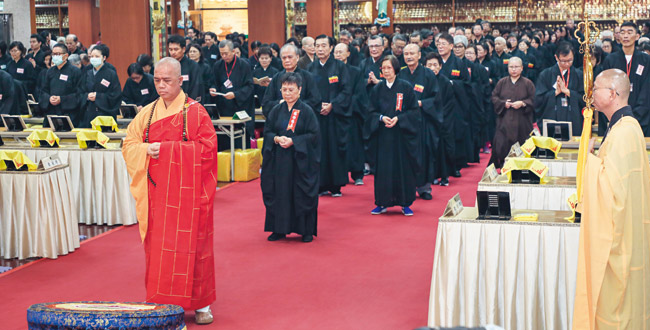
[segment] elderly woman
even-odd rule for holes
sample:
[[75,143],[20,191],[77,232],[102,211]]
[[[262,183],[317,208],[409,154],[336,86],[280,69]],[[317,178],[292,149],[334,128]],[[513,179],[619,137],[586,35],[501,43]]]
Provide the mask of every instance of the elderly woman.
[[419,169],[419,138],[421,123],[421,117],[418,102],[411,84],[404,80],[396,78],[400,69],[399,62],[394,55],[386,55],[381,63],[381,71],[385,80],[381,80],[371,91],[369,109],[364,131],[364,139],[369,140],[367,161],[375,170],[374,183],[375,203],[377,207],[370,214],[380,214],[387,212],[387,207],[396,206],[401,206],[403,214],[407,216],[413,216],[413,211],[409,208],[416,196],[416,174]]
[[490,163],[494,163],[497,168],[502,167],[505,159],[512,145],[516,142],[523,144],[530,134],[533,128],[534,101],[535,93],[535,86],[530,80],[522,76],[523,67],[523,63],[521,59],[517,57],[513,57],[509,59],[508,68],[509,76],[501,79],[497,84],[492,94],[492,101],[494,105],[494,110],[497,116],[496,123],[496,130],[493,142],[493,148]]
[[261,178],[261,187],[266,210],[265,231],[273,233],[268,237],[269,242],[285,238],[287,234],[295,233],[302,236],[302,242],[311,242],[317,233],[317,218],[320,160],[320,135],[318,119],[312,108],[301,100],[302,78],[298,73],[290,72],[281,76],[280,82],[283,101],[272,108],[267,119],[264,131],[263,162]]

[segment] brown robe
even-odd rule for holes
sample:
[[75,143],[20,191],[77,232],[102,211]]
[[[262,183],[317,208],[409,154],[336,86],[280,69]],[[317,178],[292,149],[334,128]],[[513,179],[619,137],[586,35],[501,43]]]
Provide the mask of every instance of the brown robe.
[[[501,168],[508,153],[512,145],[516,142],[523,144],[528,137],[533,128],[534,101],[535,93],[535,86],[528,78],[520,77],[513,85],[510,76],[500,79],[492,93],[492,102],[494,105],[494,110],[497,116],[496,123],[496,132],[492,143],[493,147],[490,163],[494,163],[497,168]],[[517,109],[511,108],[506,109],[505,104],[508,99],[512,102],[521,101],[525,102],[525,107]]]

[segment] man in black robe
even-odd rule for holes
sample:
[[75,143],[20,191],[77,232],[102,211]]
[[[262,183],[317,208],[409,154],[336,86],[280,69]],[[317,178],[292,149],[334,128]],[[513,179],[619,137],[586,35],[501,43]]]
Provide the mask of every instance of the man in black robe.
[[325,35],[321,35],[315,38],[316,58],[314,62],[310,64],[308,70],[313,76],[321,98],[321,105],[314,110],[319,111],[319,120],[321,136],[321,156],[320,193],[330,192],[334,198],[342,196],[340,188],[348,183],[346,156],[351,113],[350,108],[350,100],[352,92],[353,84],[346,66],[343,62],[337,60],[331,56],[332,48],[329,37]]
[[0,70],[0,115],[3,114],[15,115],[18,114],[17,107],[15,104],[15,86],[14,81],[10,74],[3,70]]
[[365,59],[361,62],[361,66],[362,74],[366,80],[366,88],[368,92],[384,78],[380,68],[385,45],[382,37],[373,34],[368,40],[369,57]]
[[[635,44],[639,37],[638,29],[635,23],[629,22],[624,22],[620,28],[620,33],[622,46],[622,50],[611,54],[606,58],[603,64],[603,71],[614,68],[619,69],[627,73],[630,81],[630,94],[628,102],[632,109],[635,117],[641,126],[646,137],[650,137],[650,82],[648,82],[650,75],[650,56],[639,50],[635,49]],[[599,121],[604,128],[599,129],[599,135],[604,135],[607,121],[605,115],[599,115]]]
[[404,48],[404,58],[408,67],[399,71],[398,77],[412,84],[419,108],[422,114],[421,126],[419,130],[420,142],[420,159],[421,165],[417,180],[417,192],[422,199],[427,200],[432,200],[431,189],[431,185],[437,177],[437,153],[439,138],[438,130],[442,124],[442,113],[435,103],[436,96],[439,90],[437,78],[434,73],[420,64],[420,47],[416,44],[410,44]]
[[442,114],[442,123],[439,127],[439,139],[437,153],[437,165],[436,167],[437,173],[435,177],[441,179],[438,183],[442,186],[449,186],[449,176],[453,175],[456,167],[454,162],[456,151],[455,153],[456,143],[454,128],[458,125],[456,124],[457,116],[453,113],[459,110],[459,106],[454,93],[453,82],[441,72],[443,60],[438,53],[428,53],[426,63],[427,68],[433,71],[438,81],[438,92],[436,96],[434,107]]
[[365,154],[363,138],[363,124],[367,116],[367,105],[369,101],[366,89],[366,80],[363,76],[360,69],[350,64],[349,59],[350,55],[349,46],[344,43],[339,43],[335,48],[334,53],[334,57],[338,60],[346,64],[350,74],[350,79],[352,83],[352,93],[350,105],[350,112],[351,114],[349,136],[347,146],[347,163],[351,178],[355,185],[364,185],[363,181],[365,164]]
[[468,88],[470,80],[469,72],[464,61],[455,56],[452,52],[454,45],[454,39],[450,34],[443,33],[438,40],[437,46],[440,55],[443,61],[441,71],[442,74],[450,79],[454,82],[453,87],[455,97],[460,106],[453,112],[456,116],[454,131],[456,140],[455,157],[455,169],[452,176],[457,177],[461,176],[460,170],[465,167],[472,157],[473,143],[473,133],[471,129],[472,119],[472,112],[471,105],[468,94]]
[[492,54],[492,58],[496,64],[498,69],[499,77],[502,78],[508,75],[508,71],[507,67],[510,56],[506,51],[507,47],[506,40],[502,37],[496,37],[494,43],[494,50]]
[[357,67],[359,67],[363,58],[363,57],[356,48],[351,46],[351,43],[354,39],[351,33],[345,29],[340,32],[340,42],[347,45],[350,52],[350,55],[348,59],[348,64]]
[[302,39],[302,50],[304,51],[304,55],[299,59],[298,63],[298,67],[304,70],[308,70],[309,65],[316,60],[315,55],[316,50],[315,49],[315,40],[311,37],[307,36]]
[[115,119],[119,112],[121,101],[121,86],[116,72],[105,65],[105,61],[109,54],[109,47],[103,44],[94,47],[90,55],[90,60],[93,67],[85,73],[85,78],[82,87],[85,103],[85,112],[83,120],[80,127],[91,128],[91,121],[98,116],[111,116]]
[[72,34],[68,34],[65,39],[65,41],[68,51],[69,55],[75,54],[80,55],[85,52],[83,52],[83,50],[78,47],[78,38],[76,35]]
[[403,52],[407,44],[407,40],[405,36],[401,34],[395,34],[392,39],[391,49],[390,54],[396,57],[400,64],[400,69],[405,68],[406,64]]
[[302,86],[300,95],[300,99],[307,104],[315,111],[321,107],[321,97],[318,89],[314,81],[312,74],[297,67],[299,56],[299,50],[294,44],[285,44],[280,51],[280,55],[284,69],[276,74],[272,79],[267,89],[262,102],[263,115],[268,118],[271,111],[275,105],[283,102],[281,91],[280,79],[286,72],[295,72],[301,75],[302,81]]
[[[210,90],[211,96],[216,97],[218,110],[220,115],[230,117],[239,111],[245,111],[251,118],[255,118],[254,109],[254,96],[253,98],[254,87],[251,68],[247,61],[242,60],[235,55],[233,43],[227,39],[219,42],[219,48],[221,59],[214,64],[213,69],[213,81]],[[254,120],[246,122],[247,144],[249,144],[250,137],[254,136]]]
[[204,34],[204,38],[206,46],[203,47],[203,53],[204,57],[208,62],[212,66],[220,57],[219,49],[217,44],[218,42],[216,34],[212,32],[207,32]]
[[573,136],[580,136],[582,132],[583,122],[582,108],[584,107],[583,98],[584,94],[583,75],[582,71],[573,67],[574,55],[574,51],[572,45],[566,42],[561,42],[557,48],[555,56],[557,64],[542,71],[536,83],[536,88],[535,107],[538,127],[543,130],[543,120],[548,119],[558,121],[567,121],[572,123],[572,132]]
[[[83,79],[81,70],[67,62],[68,54],[68,48],[63,44],[56,44],[52,50],[52,67],[48,70],[41,90],[41,94],[39,98],[39,106],[45,115],[66,115],[70,117],[72,122],[75,126],[79,125],[83,117],[80,108],[83,101],[81,86]],[[45,127],[49,123],[45,119],[44,123]]]
[[44,40],[42,38],[39,34],[32,34],[30,37],[30,46],[31,50],[29,54],[25,58],[31,62],[34,65],[38,75],[42,69],[46,69],[45,60],[45,51],[42,49]]
[[300,73],[290,72],[278,78],[282,91],[284,102],[276,105],[270,113],[265,124],[264,133],[265,141],[262,151],[264,161],[262,166],[261,185],[263,199],[266,209],[265,226],[264,230],[272,233],[268,238],[269,242],[284,238],[287,234],[294,233],[302,235],[302,242],[311,242],[317,233],[317,220],[320,153],[320,139],[319,124],[313,109],[299,98],[302,79]]
[[201,102],[203,98],[203,90],[202,73],[199,64],[191,60],[185,55],[186,45],[185,39],[179,35],[171,35],[168,39],[167,43],[169,56],[177,60],[181,63],[181,74],[183,79],[182,88],[187,95],[198,102]]

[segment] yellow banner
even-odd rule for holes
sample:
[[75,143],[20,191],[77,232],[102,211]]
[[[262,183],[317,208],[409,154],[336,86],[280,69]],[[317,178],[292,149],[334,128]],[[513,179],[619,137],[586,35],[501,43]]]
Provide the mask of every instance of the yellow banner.
[[45,141],[51,146],[57,145],[60,143],[60,139],[58,137],[53,131],[49,130],[34,130],[27,138],[31,145],[31,147],[40,147],[40,141]]
[[118,127],[117,123],[113,117],[111,116],[97,116],[96,118],[91,121],[92,128],[93,130],[102,131],[101,126],[104,126],[111,127],[114,132],[118,132]]
[[557,158],[557,155],[561,148],[562,143],[553,138],[549,137],[543,137],[533,136],[528,139],[521,147],[521,149],[528,159],[530,158],[532,153],[537,148],[546,149],[551,150],[555,154],[555,158]]
[[509,158],[505,165],[503,166],[502,170],[502,174],[506,174],[511,182],[511,171],[516,170],[529,170],[540,178],[540,182],[544,178],[548,171],[548,167],[538,160],[533,158]]
[[28,170],[32,171],[37,169],[37,165],[22,152],[14,150],[0,150],[0,170],[6,170],[7,168],[6,162],[12,162],[17,170],[24,166],[27,166]]
[[83,130],[77,133],[77,140],[80,148],[87,149],[87,141],[96,141],[100,145],[109,150],[108,143],[110,140],[106,135],[101,132],[93,130]]

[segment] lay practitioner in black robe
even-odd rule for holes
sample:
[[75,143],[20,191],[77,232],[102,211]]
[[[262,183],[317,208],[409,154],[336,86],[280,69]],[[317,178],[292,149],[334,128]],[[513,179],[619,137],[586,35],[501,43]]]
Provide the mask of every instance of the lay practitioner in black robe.
[[[67,62],[68,54],[67,47],[63,44],[56,44],[52,50],[52,66],[47,72],[39,99],[39,106],[43,111],[45,116],[50,115],[66,115],[70,117],[74,126],[78,126],[83,118],[81,111],[81,105],[85,96],[82,92],[82,85],[83,79],[81,70]],[[44,126],[48,126],[48,121],[44,120]]]
[[582,110],[585,105],[583,99],[584,94],[583,75],[582,71],[573,67],[574,51],[570,43],[564,42],[557,47],[556,54],[556,58],[557,64],[544,70],[540,75],[536,84],[535,108],[538,127],[543,131],[543,120],[548,119],[559,121],[567,121],[572,123],[572,132],[573,136],[581,136],[583,125],[583,119]]
[[[213,68],[213,83],[210,92],[211,96],[216,97],[217,103],[217,108],[221,116],[232,116],[239,111],[245,111],[251,118],[255,118],[254,109],[254,101],[253,94],[254,88],[251,68],[247,61],[240,59],[235,55],[233,43],[227,39],[220,42],[219,46],[222,59],[216,62]],[[246,131],[247,135],[246,144],[249,145],[251,136],[254,136],[254,120],[251,120],[246,123]],[[225,148],[226,144],[219,144]],[[225,94],[219,96],[217,93]]]
[[408,82],[413,86],[413,90],[417,100],[419,108],[422,114],[421,125],[419,129],[420,143],[420,153],[421,169],[417,178],[417,192],[420,197],[425,200],[432,200],[431,186],[437,177],[437,172],[438,162],[437,158],[439,143],[439,129],[442,124],[443,116],[441,109],[436,107],[435,99],[439,91],[438,81],[434,73],[420,64],[420,47],[416,44],[409,44],[404,49],[404,57],[408,68],[400,70],[398,77]]
[[384,42],[382,37],[377,35],[369,37],[368,44],[369,56],[361,62],[361,72],[367,82],[366,87],[367,92],[370,93],[373,87],[379,83],[383,78],[383,74],[381,71],[381,62],[383,62]]
[[455,56],[452,52],[454,45],[454,38],[444,32],[439,38],[437,46],[443,61],[441,71],[442,74],[453,81],[453,91],[459,106],[454,113],[456,117],[454,130],[456,139],[455,156],[455,169],[452,176],[457,177],[461,176],[460,170],[468,166],[467,163],[472,160],[473,150],[473,143],[472,120],[472,112],[476,109],[472,109],[470,97],[470,74],[464,61]]
[[211,67],[220,57],[219,49],[217,44],[218,42],[216,34],[212,32],[204,32],[204,39],[206,44],[203,48],[203,55],[210,66]]
[[302,86],[300,99],[308,105],[315,111],[321,107],[321,97],[318,89],[314,81],[312,74],[307,71],[298,68],[297,65],[299,58],[299,50],[294,44],[287,44],[282,47],[280,54],[284,69],[276,74],[272,79],[267,89],[262,102],[263,115],[267,117],[274,106],[282,102],[280,79],[286,72],[295,72],[301,75],[302,81]]
[[438,53],[431,52],[427,56],[426,64],[428,69],[432,70],[436,76],[439,90],[436,96],[434,107],[442,114],[442,123],[439,127],[439,140],[436,159],[438,167],[436,166],[437,173],[435,177],[440,179],[439,184],[442,186],[449,186],[448,178],[453,175],[456,167],[455,165],[456,143],[454,128],[457,126],[456,121],[458,117],[454,114],[460,107],[456,99],[453,86],[453,82],[447,77],[440,73],[443,61]]
[[494,48],[492,55],[494,61],[497,66],[498,71],[500,79],[501,78],[508,76],[508,67],[507,69],[509,58],[510,60],[511,55],[506,52],[507,47],[506,40],[501,37],[496,37],[494,43],[495,43]]
[[533,82],[536,82],[539,73],[538,69],[537,60],[535,56],[534,57],[534,52],[530,50],[531,46],[529,41],[521,39],[518,43],[518,49],[511,55],[521,58],[524,64],[524,76]]
[[350,64],[349,60],[350,56],[349,46],[344,43],[339,43],[335,48],[334,57],[338,60],[346,64],[350,74],[350,80],[352,83],[352,94],[350,104],[350,111],[351,115],[347,145],[347,164],[351,179],[353,180],[355,185],[364,185],[363,181],[365,164],[365,156],[363,136],[363,125],[367,116],[367,105],[369,101],[366,89],[366,79],[363,77],[360,69]]
[[155,101],[158,97],[153,80],[153,76],[145,73],[141,66],[137,63],[133,63],[126,69],[129,76],[123,88],[122,95],[122,101],[127,104],[133,104],[137,106],[139,111],[143,107]]
[[419,153],[421,118],[417,100],[411,84],[397,77],[399,70],[399,62],[393,55],[386,55],[381,64],[382,72],[385,79],[372,89],[370,96],[369,114],[364,127],[364,137],[368,142],[368,162],[375,172],[374,181],[375,207],[370,214],[379,214],[387,212],[385,208],[398,205],[402,207],[402,212],[407,216],[411,216],[414,212],[409,208],[416,196],[416,176],[419,169]]
[[271,66],[271,60],[273,56],[270,48],[266,46],[258,47],[257,56],[258,64],[253,71],[252,74],[254,82],[255,107],[257,108],[261,107],[264,96],[269,85],[270,85],[273,78],[278,72],[278,70]]
[[32,62],[36,65],[35,69],[38,74],[43,70],[47,69],[45,63],[44,64],[45,58],[45,53],[46,49],[43,49],[43,44],[44,40],[42,38],[39,34],[32,34],[30,37],[30,43],[31,49],[29,53],[25,57],[28,61]]
[[347,45],[350,53],[347,64],[352,66],[359,67],[361,64],[362,56],[356,48],[350,45],[354,39],[351,33],[345,29],[340,32],[340,42]]
[[202,96],[201,103],[204,104],[208,104],[213,102],[211,97],[209,93],[209,90],[212,84],[212,65],[205,58],[203,54],[202,48],[197,43],[191,43],[187,48],[187,57],[192,61],[196,62],[199,66],[202,78],[201,81]]
[[294,72],[284,73],[280,79],[284,102],[275,106],[267,118],[264,130],[263,162],[261,177],[261,185],[264,203],[266,207],[265,231],[273,233],[268,237],[268,241],[276,241],[291,233],[302,235],[302,242],[311,242],[317,233],[317,220],[320,153],[320,135],[318,121],[314,112],[307,104],[299,99],[302,78],[300,74]]
[[27,94],[33,94],[36,85],[37,73],[32,63],[24,58],[26,50],[22,43],[18,41],[14,41],[9,46],[9,53],[11,54],[12,60],[7,65],[6,71],[11,74],[14,79],[21,82]]
[[[630,81],[630,94],[628,103],[632,108],[635,117],[641,126],[646,137],[650,137],[650,81],[650,56],[643,52],[635,49],[635,44],[639,37],[637,26],[631,22],[626,22],[621,25],[621,36],[622,50],[611,54],[605,60],[602,69],[605,70],[614,68],[619,69],[627,73]],[[606,116],[600,116],[600,118],[606,122]],[[604,130],[602,134],[599,130],[599,135],[604,135]]]
[[94,47],[90,55],[90,61],[93,69],[87,71],[85,77],[82,88],[85,98],[85,115],[80,127],[90,128],[92,120],[98,116],[111,116],[115,119],[119,113],[119,109],[122,99],[120,82],[116,72],[104,64],[109,55],[109,49],[105,44],[101,44]]
[[490,161],[490,164],[494,163],[497,168],[501,168],[504,164],[504,161],[512,145],[516,142],[523,144],[528,137],[533,128],[534,101],[535,93],[535,86],[530,80],[522,76],[523,64],[521,60],[517,57],[512,57],[509,61],[509,77],[502,78],[497,84],[493,92],[492,99],[497,117],[497,122],[496,133],[493,142],[493,148]]
[[496,123],[496,117],[494,112],[492,111],[493,107],[491,100],[491,94],[498,80],[500,80],[499,71],[498,67],[494,60],[489,56],[489,49],[487,45],[482,43],[480,43],[475,46],[477,55],[477,62],[483,66],[487,72],[489,85],[487,86],[485,102],[484,101],[485,118],[486,122],[485,127],[485,132],[487,140],[486,146],[484,148],[484,153],[490,153],[488,145],[493,140]]
[[179,61],[181,65],[181,75],[183,79],[182,88],[185,93],[191,98],[200,103],[204,97],[203,92],[203,81],[202,83],[203,75],[200,66],[195,62],[191,60],[185,55],[186,49],[186,43],[184,38],[178,35],[173,35],[168,38],[167,44],[169,56]]
[[15,88],[14,81],[10,74],[3,70],[0,70],[0,115],[2,114],[17,115],[18,113],[17,108],[15,104]]
[[334,197],[341,197],[341,187],[348,183],[346,155],[347,151],[348,135],[351,116],[350,105],[353,83],[346,65],[342,62],[335,59],[331,54],[333,47],[328,36],[320,35],[315,40],[316,58],[309,66],[308,70],[313,76],[321,98],[321,105],[314,110],[319,111],[319,120],[321,136],[321,160],[320,193],[330,192]]

